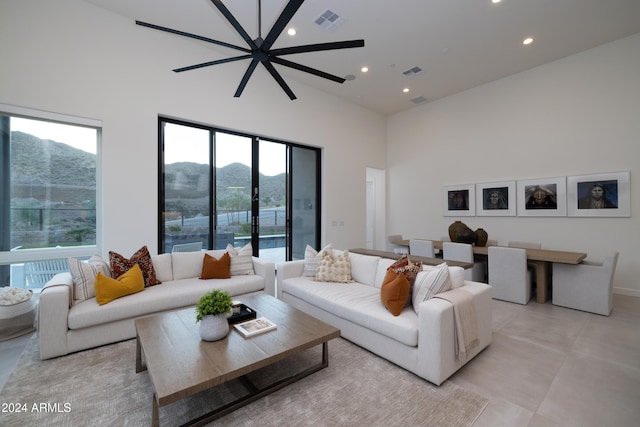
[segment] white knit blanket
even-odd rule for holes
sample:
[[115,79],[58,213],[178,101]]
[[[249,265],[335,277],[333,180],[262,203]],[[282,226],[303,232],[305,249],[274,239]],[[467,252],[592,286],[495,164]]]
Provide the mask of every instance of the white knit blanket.
[[448,301],[453,305],[454,317],[454,333],[455,351],[459,362],[465,362],[468,354],[470,352],[479,345],[479,338],[476,309],[472,294],[462,288],[457,288],[435,295],[434,298],[439,298]]

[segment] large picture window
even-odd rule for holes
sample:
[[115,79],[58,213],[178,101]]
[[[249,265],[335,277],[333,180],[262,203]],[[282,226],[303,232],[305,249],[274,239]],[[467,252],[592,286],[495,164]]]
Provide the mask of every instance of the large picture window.
[[239,248],[251,243],[255,256],[278,262],[303,257],[306,244],[317,248],[320,234],[319,207],[319,166],[320,153],[318,149],[297,144],[168,119],[160,118],[159,123],[160,170],[159,195],[159,246],[161,253],[181,250],[224,249],[229,244]]
[[97,159],[100,125],[97,121],[0,105],[0,205],[0,284],[39,290],[55,273],[67,270],[66,257],[71,256],[88,256],[95,252],[97,237]]

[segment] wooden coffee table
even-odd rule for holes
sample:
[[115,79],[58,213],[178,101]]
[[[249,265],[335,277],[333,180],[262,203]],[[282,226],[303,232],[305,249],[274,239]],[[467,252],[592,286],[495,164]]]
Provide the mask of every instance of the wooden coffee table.
[[[238,378],[249,388],[249,394],[235,401],[218,408],[190,422],[193,425],[204,425],[285,386],[328,366],[328,340],[340,337],[340,330],[314,318],[266,294],[257,294],[237,298],[257,312],[258,316],[264,316],[277,325],[277,329],[246,339],[232,327],[227,338],[213,343],[200,340],[194,308],[165,313],[136,320],[136,373],[147,369],[153,386],[152,426],[159,426],[159,408],[179,400]],[[293,372],[287,377],[267,386],[259,388],[249,382],[247,374],[318,345],[322,345],[322,354],[320,362],[299,372]]]

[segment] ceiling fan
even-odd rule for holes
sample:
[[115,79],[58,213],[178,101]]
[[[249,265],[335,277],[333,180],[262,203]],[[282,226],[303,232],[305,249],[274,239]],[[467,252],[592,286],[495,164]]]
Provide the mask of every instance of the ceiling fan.
[[305,0],[290,0],[265,38],[261,38],[261,0],[258,0],[258,38],[252,39],[242,26],[220,0],[210,0],[240,35],[250,48],[247,48],[193,34],[136,20],[135,24],[207,42],[237,50],[246,53],[242,55],[198,64],[172,70],[177,73],[215,65],[247,59],[252,59],[233,97],[239,97],[242,93],[259,62],[263,65],[292,101],[297,98],[275,67],[271,63],[275,63],[340,83],[344,83],[345,79],[316,69],[281,58],[279,56],[301,53],[349,48],[364,47],[364,39],[357,40],[312,44],[276,49],[272,49],[273,44]]

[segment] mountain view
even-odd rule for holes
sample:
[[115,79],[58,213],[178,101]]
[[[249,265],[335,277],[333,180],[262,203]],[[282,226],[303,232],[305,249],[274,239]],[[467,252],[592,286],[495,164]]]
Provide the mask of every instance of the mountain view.
[[[11,133],[11,171],[12,247],[23,246],[28,247],[81,242],[95,244],[96,168],[96,156],[63,143],[41,139],[26,133],[15,131]],[[209,166],[190,162],[165,165],[165,204],[166,218],[205,216],[209,214]],[[223,213],[244,211],[250,209],[251,197],[251,168],[238,162],[216,169],[216,208]],[[267,208],[284,206],[286,192],[285,173],[274,176],[260,175],[260,208]]]

